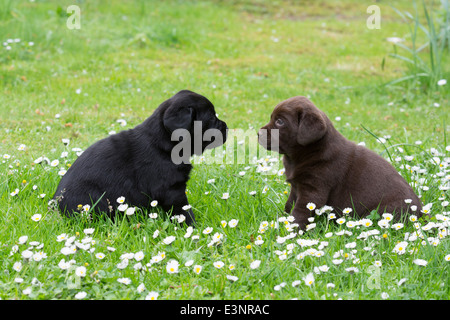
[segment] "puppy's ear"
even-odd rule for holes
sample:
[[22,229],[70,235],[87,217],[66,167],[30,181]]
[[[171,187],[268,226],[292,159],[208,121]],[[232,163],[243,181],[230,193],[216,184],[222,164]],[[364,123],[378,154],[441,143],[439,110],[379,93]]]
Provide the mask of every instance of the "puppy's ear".
[[325,135],[327,128],[326,120],[319,110],[315,110],[307,109],[299,114],[299,124],[297,134],[297,141],[300,145],[305,146],[316,141],[320,139]]
[[171,133],[177,129],[182,129],[191,130],[193,124],[194,118],[194,111],[192,107],[180,107],[173,105],[168,108],[164,114],[163,119],[163,123],[165,128]]

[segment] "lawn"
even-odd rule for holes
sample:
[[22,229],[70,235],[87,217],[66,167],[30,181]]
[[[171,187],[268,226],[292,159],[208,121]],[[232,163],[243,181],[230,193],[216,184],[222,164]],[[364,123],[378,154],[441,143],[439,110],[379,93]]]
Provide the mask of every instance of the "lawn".
[[[415,13],[411,0],[376,2],[382,12],[380,29],[367,28],[369,1],[281,1],[245,0],[223,1],[22,1],[0,0],[0,267],[0,299],[333,299],[450,299],[450,243],[449,238],[450,200],[449,83],[421,78],[385,85],[411,73],[410,63],[392,56],[406,51],[386,39],[398,36],[408,48],[414,43],[409,26],[396,11]],[[297,230],[283,209],[290,189],[284,178],[278,154],[251,154],[246,161],[209,161],[212,153],[195,159],[187,194],[198,223],[192,230],[157,207],[115,220],[68,219],[47,207],[61,177],[80,152],[99,139],[142,123],[159,104],[184,88],[207,96],[229,128],[247,132],[249,144],[254,143],[256,131],[268,121],[275,104],[295,95],[307,96],[330,117],[337,129],[350,140],[364,144],[388,159],[413,187],[430,213],[430,218],[403,224],[392,223],[388,214],[373,212],[366,221],[350,215],[341,220],[333,219],[328,212],[311,211],[311,224],[306,232]],[[66,8],[74,3],[81,9],[80,29],[68,29]],[[445,25],[445,12],[437,0],[425,2],[437,25]],[[437,68],[438,80],[450,79],[448,46]],[[226,146],[233,153],[242,154],[246,139],[228,139]],[[418,19],[426,26],[426,18],[421,1],[417,1]],[[428,38],[422,31],[416,41],[421,46]],[[426,62],[431,52],[426,47],[420,55]]]

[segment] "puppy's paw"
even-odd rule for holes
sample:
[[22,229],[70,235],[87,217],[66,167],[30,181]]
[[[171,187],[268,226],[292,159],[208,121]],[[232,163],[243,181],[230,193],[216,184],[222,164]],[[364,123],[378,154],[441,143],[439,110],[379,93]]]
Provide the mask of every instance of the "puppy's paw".
[[195,226],[196,224],[196,222],[194,214],[192,210],[193,209],[190,209],[184,213],[185,217],[186,217],[185,222],[188,226]]
[[196,223],[196,222],[195,218],[186,217],[185,223],[189,226],[191,226],[195,227]]
[[301,230],[305,231],[307,226],[310,222],[309,223],[308,218],[310,215],[306,213],[300,213],[295,210],[295,207],[293,213],[292,211],[292,215],[294,218],[294,223],[298,224],[299,231],[300,230]]

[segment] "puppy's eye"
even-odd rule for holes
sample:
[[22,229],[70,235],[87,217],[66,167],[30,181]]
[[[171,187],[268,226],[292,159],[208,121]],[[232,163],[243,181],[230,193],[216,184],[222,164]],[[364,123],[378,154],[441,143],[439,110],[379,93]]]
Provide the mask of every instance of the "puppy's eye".
[[275,122],[276,125],[279,126],[283,126],[285,124],[283,120],[281,119],[277,119]]

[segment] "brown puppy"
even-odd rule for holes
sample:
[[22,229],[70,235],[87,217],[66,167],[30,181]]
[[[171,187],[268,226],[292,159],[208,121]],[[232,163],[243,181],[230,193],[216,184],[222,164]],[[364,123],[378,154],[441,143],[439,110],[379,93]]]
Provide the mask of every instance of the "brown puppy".
[[[345,208],[351,208],[360,218],[377,209],[380,214],[385,212],[392,213],[398,219],[401,213],[411,212],[410,206],[417,206],[417,210],[413,213],[420,217],[422,205],[419,199],[410,186],[386,160],[372,151],[348,140],[337,131],[327,116],[305,97],[297,96],[284,101],[277,105],[272,113],[270,122],[258,131],[259,143],[269,150],[277,148],[271,142],[271,136],[277,132],[272,129],[278,129],[279,139],[279,151],[283,156],[286,178],[291,185],[291,191],[285,207],[285,212],[291,212],[299,226],[304,229],[311,214],[307,206],[310,201],[320,208],[325,205],[332,206],[339,216]],[[410,204],[405,203],[405,199],[412,199]]]

